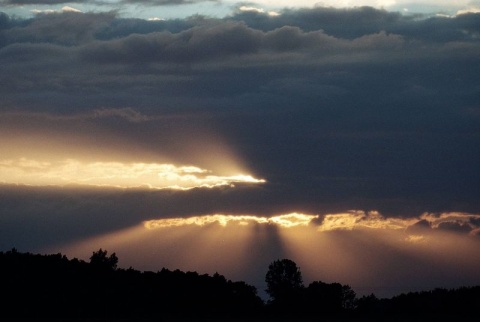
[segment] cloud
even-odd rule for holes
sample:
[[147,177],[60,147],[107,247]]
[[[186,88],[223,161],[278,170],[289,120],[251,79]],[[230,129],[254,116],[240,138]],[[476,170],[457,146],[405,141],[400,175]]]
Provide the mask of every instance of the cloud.
[[[315,204],[314,198],[338,200],[347,199],[357,204],[345,205],[345,209],[378,209],[376,203],[381,203],[384,211],[404,212],[402,204],[414,212],[455,210],[457,204],[464,211],[474,211],[478,188],[476,170],[478,145],[475,129],[479,119],[470,117],[476,103],[479,44],[475,39],[478,15],[464,15],[453,18],[415,18],[372,8],[335,9],[331,8],[286,10],[277,18],[253,12],[237,13],[224,19],[200,17],[162,21],[120,18],[114,13],[62,13],[38,16],[22,22],[9,18],[2,28],[0,59],[5,71],[1,76],[2,109],[46,112],[64,117],[104,113],[117,113],[115,117],[105,117],[75,125],[79,137],[92,132],[100,134],[92,145],[106,150],[121,149],[114,136],[125,139],[156,153],[163,149],[180,154],[175,142],[189,142],[200,128],[207,129],[239,153],[265,178],[278,180],[278,196],[293,196],[300,203]],[[59,119],[38,131],[55,133],[60,138],[68,126],[61,128]],[[139,120],[138,126],[120,121],[127,118]],[[296,182],[302,189],[287,188],[289,182]],[[186,154],[178,164],[189,164]],[[471,158],[464,158],[465,151],[470,151]],[[201,168],[213,168],[200,163]]]
[[[458,16],[453,19],[438,17],[430,17],[426,15],[403,15],[399,12],[382,10],[369,7],[341,8],[325,7],[306,9],[284,9],[278,17],[268,17],[265,13],[250,11],[240,11],[233,15],[232,19],[244,21],[251,27],[267,31],[276,29],[286,25],[297,26],[305,31],[323,30],[327,34],[335,37],[351,39],[384,31],[389,34],[398,34],[409,38],[432,42],[459,39],[467,39],[461,30],[477,29],[468,21],[478,19],[475,15],[463,16]],[[346,24],[337,24],[340,20]],[[437,33],[440,29],[443,33]]]
[[[162,258],[174,268],[229,270],[259,277],[255,263],[268,264],[272,257],[292,255],[311,278],[359,285],[368,280],[380,289],[407,280],[417,287],[448,281],[453,284],[478,280],[478,263],[469,260],[478,257],[480,144],[478,135],[479,15],[474,13],[447,17],[405,14],[365,7],[339,9],[322,7],[278,10],[279,16],[268,15],[269,6],[242,4],[259,10],[237,10],[221,19],[202,16],[157,21],[129,18],[116,12],[58,12],[23,18],[0,14],[0,152],[2,165],[0,179],[0,249],[16,248],[27,251],[66,249],[69,256],[101,247],[113,252],[118,247],[133,267],[155,269]],[[232,268],[237,253],[246,266]],[[144,223],[149,223],[158,229],[146,229]]]
[[[102,6],[107,6],[123,4],[141,4],[151,6],[165,6],[180,5],[191,4],[208,1],[215,2],[218,0],[123,0],[114,2],[98,0],[86,0],[88,1],[80,0],[2,0],[1,2],[7,5],[14,6],[37,5],[49,5],[64,4],[73,3],[92,4]],[[64,10],[66,8],[64,7],[63,11],[71,11],[69,10]],[[44,11],[37,11],[40,12],[46,12]]]
[[[446,220],[432,226],[432,222],[424,218],[428,215],[424,214],[418,218],[413,217],[404,219],[392,217],[385,217],[377,211],[371,211],[367,213],[363,211],[351,211],[347,213],[342,213],[319,215],[314,215],[299,213],[294,213],[278,215],[269,217],[252,215],[229,215],[219,214],[198,216],[183,218],[171,218],[152,220],[144,222],[145,229],[155,229],[193,225],[202,226],[216,223],[224,227],[230,224],[245,226],[250,224],[257,225],[261,224],[266,225],[276,225],[281,228],[291,228],[311,226],[316,228],[318,232],[365,230],[383,230],[404,231],[407,235],[406,240],[411,241],[418,241],[424,239],[424,234],[429,234],[432,230],[456,232],[466,234],[471,233],[475,227],[469,223],[470,219],[480,220],[480,215],[461,213],[453,214],[447,213],[439,215]],[[452,222],[453,215],[458,219]]]
[[192,4],[204,2],[218,2],[218,0],[122,0],[121,3],[128,4],[140,4],[152,6],[162,6],[179,5]]
[[81,54],[85,62],[114,63],[137,63],[164,62],[185,63],[199,61],[209,61],[230,56],[237,56],[257,52],[260,39],[259,33],[240,23],[225,23],[192,29],[176,34],[165,32],[154,33],[145,35],[132,35],[120,40],[97,43],[85,49]]
[[413,235],[422,235],[422,233],[428,232],[432,227],[430,221],[426,220],[427,219],[422,219],[412,225],[411,224],[408,228],[407,226],[407,232]]
[[[8,112],[2,113],[0,142],[2,142],[1,154],[0,181],[7,183],[14,183],[39,186],[56,185],[61,186],[73,184],[117,187],[121,188],[142,187],[146,189],[190,189],[196,187],[212,187],[222,185],[230,186],[240,183],[264,183],[264,179],[257,179],[247,168],[233,150],[208,130],[202,130],[199,124],[191,125],[191,116],[145,115],[131,108],[117,109],[101,108],[84,113],[63,115],[48,113],[20,112]],[[148,142],[152,135],[157,136],[156,140]],[[167,139],[173,137],[177,140]]]
[[[266,12],[264,9],[251,6],[242,5],[238,7],[238,10],[241,12],[247,12],[260,13],[262,14]],[[269,11],[266,13],[270,16],[277,16],[281,14],[275,11]]]
[[95,34],[112,23],[115,16],[114,12],[96,13],[83,13],[78,10],[69,7],[65,7],[59,11],[49,11],[48,14],[39,14],[32,19],[26,21],[23,25],[19,24],[15,24],[4,31],[4,42],[0,43],[1,47],[8,45],[21,44],[36,44],[70,46],[75,46],[83,43],[90,42],[95,38]]
[[82,3],[86,1],[82,0],[2,0],[1,2],[7,5],[17,6],[32,5],[52,5],[70,3]]
[[[249,281],[263,290],[264,271],[272,260],[281,256],[295,260],[301,267],[305,280],[341,281],[350,285],[359,295],[375,292],[379,297],[396,295],[403,291],[429,289],[436,286],[471,285],[478,281],[476,270],[479,264],[472,259],[478,254],[478,240],[464,234],[447,234],[441,231],[427,237],[406,234],[402,229],[377,224],[373,228],[320,230],[306,223],[316,216],[297,213],[269,217],[250,215],[232,215],[218,214],[149,220],[140,225],[87,239],[61,247],[66,252],[77,255],[88,254],[97,246],[102,245],[115,250],[124,261],[120,265],[132,265],[149,270],[155,269],[155,264],[208,273],[220,270],[226,273],[228,277]],[[373,214],[382,222],[390,220],[377,213]],[[408,281],[408,285],[397,285],[397,280]],[[345,214],[330,214],[334,217],[345,218]],[[138,253],[139,244],[146,252]],[[452,280],[451,274],[463,277]]]
[[261,224],[276,225],[288,228],[302,226],[308,226],[312,220],[313,220],[318,216],[296,213],[292,213],[290,214],[286,214],[269,217],[262,217],[251,215],[224,215],[220,214],[200,216],[185,218],[174,218],[145,221],[144,224],[145,228],[150,229],[157,229],[175,226],[194,225],[202,226],[214,223],[218,223],[222,226],[232,223],[244,226],[251,224]]
[[469,14],[473,14],[480,13],[480,8],[476,7],[471,7],[467,9],[458,10],[457,13],[457,15]]
[[126,164],[119,162],[94,162],[86,163],[72,159],[63,160],[54,162],[42,161],[21,158],[16,160],[9,159],[0,161],[0,173],[3,183],[12,184],[34,185],[41,186],[58,185],[62,186],[76,184],[90,186],[127,188],[160,189],[190,189],[198,187],[210,188],[218,186],[231,185],[238,183],[265,183],[264,179],[257,179],[249,175],[241,174],[236,174],[229,176],[220,176],[210,173],[210,171],[193,166],[178,166],[171,164],[159,164],[137,163]]
[[36,9],[32,10],[33,13],[38,14],[50,14],[67,12],[80,13],[82,13],[82,11],[73,7],[65,6],[60,9],[62,10],[53,10],[49,9],[45,10],[40,10]]

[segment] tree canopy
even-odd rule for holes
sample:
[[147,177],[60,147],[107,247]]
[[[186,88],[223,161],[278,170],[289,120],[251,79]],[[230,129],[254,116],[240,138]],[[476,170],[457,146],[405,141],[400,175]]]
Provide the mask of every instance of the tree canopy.
[[265,278],[267,286],[266,291],[275,302],[284,302],[290,300],[304,287],[301,271],[295,262],[289,259],[274,260],[269,266]]
[[106,269],[115,270],[117,267],[118,262],[118,258],[115,253],[113,253],[109,256],[107,256],[108,252],[109,251],[103,250],[100,248],[98,251],[94,252],[90,258],[90,264],[97,267],[101,267]]
[[480,303],[480,286],[459,288],[450,290],[444,289],[414,293],[402,294],[391,299],[378,299],[374,294],[357,298],[355,292],[348,285],[315,281],[304,287],[300,269],[293,260],[283,259],[272,262],[265,277],[272,300],[266,303],[257,295],[256,288],[241,281],[233,282],[216,273],[212,276],[195,272],[172,271],[165,268],[155,272],[116,268],[118,260],[114,252],[110,255],[104,250],[93,252],[89,263],[75,258],[70,260],[63,254],[44,255],[21,253],[14,249],[5,253],[0,251],[0,284],[6,296],[0,304],[0,320],[28,318],[32,320],[45,319],[59,320],[65,318],[84,320],[134,321],[143,320],[184,319],[222,321],[237,318],[248,320],[259,318],[275,320],[288,317],[293,321],[306,318],[349,321],[354,320],[377,321],[443,318],[447,316],[454,320],[466,321],[476,314]]

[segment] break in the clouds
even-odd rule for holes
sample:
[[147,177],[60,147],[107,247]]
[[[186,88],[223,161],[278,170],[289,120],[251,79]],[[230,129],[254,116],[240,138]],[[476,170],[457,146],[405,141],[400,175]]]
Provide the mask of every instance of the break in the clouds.
[[199,14],[171,19],[144,19],[107,9],[93,11],[75,2],[31,8],[43,11],[27,17],[1,12],[0,18],[0,249],[15,247],[24,251],[65,251],[67,255],[86,257],[98,246],[117,253],[125,265],[154,270],[151,265],[220,273],[258,283],[269,261],[288,256],[299,262],[310,279],[347,283],[387,295],[401,289],[385,290],[411,280],[412,288],[456,286],[478,283],[478,246],[480,201],[480,80],[480,18],[474,2],[458,2],[456,7],[436,2],[444,9],[425,13],[411,13],[406,2],[397,1],[366,7],[321,7],[283,8],[266,3],[235,3],[232,11],[221,17]]
[[74,184],[107,187],[130,188],[175,189],[191,189],[197,187],[211,188],[216,186],[229,185],[236,183],[264,183],[264,179],[256,179],[249,175],[240,174],[228,176],[220,176],[209,173],[211,171],[193,166],[176,166],[172,164],[151,164],[139,163],[125,164],[118,162],[101,162],[83,163],[73,159],[69,159],[55,162],[44,162],[22,158],[17,160],[0,160],[0,175],[6,183],[47,186],[52,185],[69,185]]
[[411,238],[410,234],[416,232],[420,237],[429,233],[431,229],[435,229],[453,231],[475,235],[479,227],[480,215],[464,213],[423,214],[418,218],[386,218],[376,211],[372,211],[367,213],[363,211],[351,211],[339,214],[311,215],[307,214],[293,213],[269,217],[265,217],[248,215],[224,215],[220,214],[190,217],[186,218],[170,218],[146,221],[144,225],[146,229],[156,229],[167,228],[177,226],[185,226],[192,225],[203,226],[217,223],[222,226],[226,226],[229,224],[236,224],[244,226],[252,224],[257,224],[276,225],[285,228],[290,228],[300,226],[315,226],[319,232],[323,232],[339,230],[376,229],[389,230],[403,230]]

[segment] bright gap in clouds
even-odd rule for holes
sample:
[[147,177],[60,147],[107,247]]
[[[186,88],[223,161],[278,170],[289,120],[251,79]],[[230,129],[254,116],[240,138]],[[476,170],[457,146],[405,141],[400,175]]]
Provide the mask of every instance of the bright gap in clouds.
[[[194,188],[211,188],[221,186],[231,186],[237,183],[258,184],[266,182],[253,176],[229,145],[223,141],[219,135],[199,126],[192,126],[187,116],[148,116],[128,107],[117,109],[98,109],[90,112],[70,115],[54,115],[47,113],[0,113],[0,183],[39,186],[58,186],[75,185],[116,188],[169,189],[186,190]],[[172,118],[177,125],[172,127]]]
[[206,169],[194,166],[179,166],[172,164],[144,163],[100,162],[83,162],[72,159],[68,159],[60,161],[40,161],[24,158],[0,160],[0,180],[8,184],[21,184],[39,186],[55,185],[60,186],[73,184],[105,187],[132,188],[173,189],[212,188],[218,186],[233,185],[237,183],[248,183],[253,184],[264,183],[266,180],[254,178],[250,175],[240,173],[228,176],[222,175],[217,175]]
[[[60,247],[61,252],[68,255],[86,259],[94,249],[102,248],[116,253],[119,257],[121,267],[133,267],[140,270],[159,270],[163,267],[210,274],[218,272],[233,280],[242,280],[254,285],[262,292],[264,285],[264,276],[269,263],[278,258],[289,258],[297,262],[304,274],[305,284],[317,280],[350,284],[359,295],[374,293],[381,297],[389,297],[401,292],[440,287],[456,287],[480,283],[478,257],[480,253],[478,234],[480,226],[480,215],[464,213],[427,214],[411,219],[387,218],[376,212],[351,211],[346,213],[319,215],[292,213],[269,217],[250,215],[236,215],[216,214],[200,216],[156,219],[150,220],[133,227]],[[464,226],[469,229],[460,230]]]
[[[308,226],[315,227],[315,231],[322,232],[341,230],[375,229],[390,230],[403,230],[408,236],[413,228],[420,223],[424,223],[423,228],[423,234],[430,232],[426,229],[445,229],[462,231],[475,235],[478,233],[480,215],[456,212],[437,214],[426,213],[417,218],[391,218],[385,217],[376,211],[365,212],[352,210],[348,212],[343,213],[320,215],[315,215],[299,213],[291,213],[268,217],[252,215],[232,215],[218,214],[180,218],[175,218],[155,219],[144,222],[144,227],[149,230],[164,228],[186,226],[204,226],[212,224],[217,224],[223,227],[230,225],[237,225],[246,226],[250,224],[264,224],[273,225],[283,228],[306,227]],[[413,231],[419,231],[418,227]]]

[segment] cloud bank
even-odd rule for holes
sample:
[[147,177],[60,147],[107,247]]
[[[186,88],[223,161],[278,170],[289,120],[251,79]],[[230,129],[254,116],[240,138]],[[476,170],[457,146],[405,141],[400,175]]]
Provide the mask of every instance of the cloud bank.
[[[411,280],[413,286],[476,283],[478,249],[480,184],[480,108],[478,95],[480,88],[480,16],[474,9],[443,16],[410,14],[369,7],[344,8],[260,9],[255,5],[241,4],[229,15],[219,18],[196,15],[186,18],[155,20],[122,17],[115,11],[54,10],[23,18],[0,12],[0,226],[0,249],[15,247],[23,251],[67,249],[67,254],[90,254],[94,245],[125,256],[126,263],[152,270],[145,263],[161,264],[161,257],[174,268],[230,270],[232,276],[244,276],[230,264],[240,259],[227,257],[227,248],[236,246],[249,276],[261,276],[251,268],[282,256],[294,256],[313,278],[350,283],[370,281],[365,290]],[[374,264],[374,273],[369,273],[367,258]],[[437,272],[429,277],[425,274],[432,265]],[[452,263],[460,263],[462,280]],[[194,253],[212,259],[209,265]],[[135,254],[144,241],[145,253]],[[249,258],[247,249],[256,249]]]

